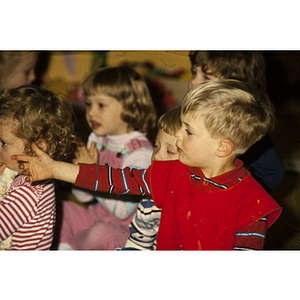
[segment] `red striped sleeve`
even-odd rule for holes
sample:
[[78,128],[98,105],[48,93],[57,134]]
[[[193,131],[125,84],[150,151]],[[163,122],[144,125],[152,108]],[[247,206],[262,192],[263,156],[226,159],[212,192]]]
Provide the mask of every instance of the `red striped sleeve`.
[[241,231],[237,232],[236,235],[234,245],[234,250],[262,250],[264,245],[265,238],[267,229],[267,218],[265,217],[251,224],[245,228]]
[[79,173],[77,177],[75,182],[75,186],[90,190],[95,191],[105,192],[113,194],[125,194],[144,195],[150,196],[151,192],[149,186],[149,179],[151,167],[147,169],[132,169],[128,167],[121,169],[116,169],[106,166],[101,166],[85,164],[79,164],[80,168]]

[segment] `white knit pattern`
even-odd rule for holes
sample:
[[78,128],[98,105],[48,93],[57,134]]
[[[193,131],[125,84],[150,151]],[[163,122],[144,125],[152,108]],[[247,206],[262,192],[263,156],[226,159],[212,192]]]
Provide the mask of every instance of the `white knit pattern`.
[[[8,190],[11,184],[15,178],[18,173],[8,168],[5,168],[4,172],[0,176],[0,202],[2,201],[5,196],[6,191]],[[9,250],[11,247],[12,236],[9,236],[9,237],[0,243],[0,250]]]

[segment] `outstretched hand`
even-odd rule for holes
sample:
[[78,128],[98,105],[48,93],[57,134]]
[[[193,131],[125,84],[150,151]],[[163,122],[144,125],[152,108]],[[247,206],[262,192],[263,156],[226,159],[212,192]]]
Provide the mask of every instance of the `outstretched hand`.
[[23,175],[27,175],[26,181],[38,181],[53,178],[54,160],[47,154],[43,151],[38,148],[34,142],[32,145],[32,149],[36,156],[24,155],[25,154],[19,155],[13,155],[11,158],[19,161],[19,167],[22,171]]

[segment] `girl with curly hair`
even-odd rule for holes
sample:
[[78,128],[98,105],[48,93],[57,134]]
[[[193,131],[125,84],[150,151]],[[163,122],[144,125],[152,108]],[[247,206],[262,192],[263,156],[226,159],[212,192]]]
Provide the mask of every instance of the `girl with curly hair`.
[[31,144],[35,143],[53,159],[66,159],[72,152],[75,139],[72,120],[72,109],[71,102],[67,99],[54,94],[49,91],[40,89],[31,85],[25,86],[13,89],[7,89],[1,92],[0,97],[0,154],[1,170],[5,169],[2,175],[1,187],[2,197],[0,204],[0,249],[5,250],[49,250],[52,243],[56,213],[54,180],[48,180],[30,183],[26,181],[26,176],[21,175],[18,165],[11,158],[12,154],[21,153],[32,155]]

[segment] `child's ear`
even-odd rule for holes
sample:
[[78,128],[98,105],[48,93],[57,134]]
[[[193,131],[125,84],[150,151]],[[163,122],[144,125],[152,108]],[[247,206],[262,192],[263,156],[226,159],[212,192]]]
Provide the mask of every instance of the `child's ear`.
[[226,139],[221,139],[223,140],[220,140],[216,153],[218,157],[225,157],[231,154],[233,150],[234,146],[232,142],[230,140]]
[[44,150],[42,151],[46,152],[48,147],[47,143],[44,139],[40,139],[36,142],[36,146],[37,145],[39,149]]

